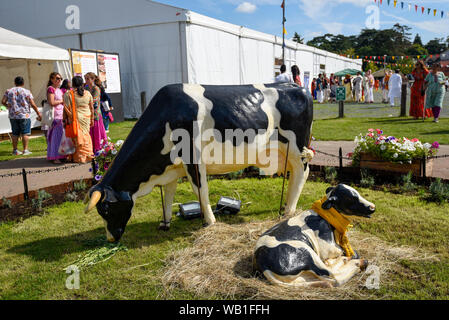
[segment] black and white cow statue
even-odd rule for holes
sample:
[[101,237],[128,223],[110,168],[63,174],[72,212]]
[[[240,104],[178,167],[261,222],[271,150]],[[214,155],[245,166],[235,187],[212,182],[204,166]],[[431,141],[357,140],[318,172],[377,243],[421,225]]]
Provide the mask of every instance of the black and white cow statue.
[[[172,205],[178,178],[187,176],[197,197],[200,189],[199,197],[203,210],[204,219],[207,224],[213,224],[215,220],[209,201],[207,179],[207,174],[222,174],[239,170],[251,166],[257,166],[267,174],[283,173],[286,159],[288,159],[287,169],[290,174],[285,210],[287,214],[294,212],[300,195],[309,173],[308,163],[313,157],[313,153],[309,148],[313,115],[313,103],[310,93],[294,84],[286,83],[278,84],[221,86],[188,84],[179,84],[167,85],[158,91],[130,133],[113,162],[100,182],[91,188],[88,195],[86,213],[95,207],[105,222],[108,241],[118,241],[124,232],[137,198],[150,193],[155,186],[163,186],[165,194],[165,217],[159,228],[168,229],[171,221]],[[197,133],[204,134],[213,130],[213,140],[201,141],[199,146],[192,140],[188,141],[188,150],[182,150],[182,156],[173,160],[172,153],[177,147],[178,140],[173,136],[182,130],[192,137]],[[204,151],[212,146],[214,151],[223,148],[231,147],[231,152],[223,152],[222,158],[229,157],[231,153],[241,156],[245,154],[241,162],[217,161],[206,161],[218,155]],[[277,166],[268,165],[264,162],[247,158],[244,149],[276,155]],[[230,130],[241,134],[252,130],[257,132],[256,136],[246,135],[240,142],[237,135],[229,137],[225,134]],[[188,152],[188,161],[184,159]]]
[[311,209],[282,222],[269,229],[257,240],[254,258],[255,267],[273,284],[298,287],[303,286],[310,286],[329,287],[342,285],[367,267],[368,263],[366,259],[361,259],[358,254],[351,248],[346,233],[350,221],[344,215],[353,216],[370,217],[375,210],[375,205],[365,199],[353,188],[343,184],[328,188],[324,198],[315,202]]

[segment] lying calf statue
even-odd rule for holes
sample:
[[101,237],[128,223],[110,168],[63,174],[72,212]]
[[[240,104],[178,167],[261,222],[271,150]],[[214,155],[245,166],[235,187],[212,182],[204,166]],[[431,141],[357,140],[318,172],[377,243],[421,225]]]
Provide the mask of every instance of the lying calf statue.
[[350,222],[345,215],[368,217],[375,211],[375,205],[363,198],[355,189],[341,183],[337,187],[331,187],[326,190],[326,196],[319,200],[315,201],[311,209],[276,225],[264,233],[257,242],[254,262],[258,270],[273,284],[292,286],[314,286],[327,287],[343,285],[355,275],[365,269],[368,264],[367,260],[363,259],[351,248],[346,233]]

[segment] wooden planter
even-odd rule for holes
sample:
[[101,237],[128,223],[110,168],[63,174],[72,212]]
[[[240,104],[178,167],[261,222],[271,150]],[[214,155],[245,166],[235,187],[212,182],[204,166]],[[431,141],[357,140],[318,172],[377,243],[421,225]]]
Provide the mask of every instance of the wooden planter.
[[[365,153],[361,153],[360,167],[365,168],[403,173],[405,174],[411,171],[413,175],[418,176],[423,176],[421,165],[422,161],[420,160],[413,160],[411,164],[406,163],[402,164],[384,161],[384,163],[378,160],[383,160],[371,154]],[[425,175],[429,177],[432,173],[433,167],[433,159],[429,159],[431,160],[427,160],[425,165],[426,167]]]

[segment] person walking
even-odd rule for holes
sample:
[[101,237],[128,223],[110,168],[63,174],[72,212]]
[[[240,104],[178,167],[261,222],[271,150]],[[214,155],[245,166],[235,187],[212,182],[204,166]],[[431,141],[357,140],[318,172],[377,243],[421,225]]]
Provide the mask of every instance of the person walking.
[[401,97],[402,87],[402,78],[400,74],[400,70],[396,69],[394,74],[390,77],[388,85],[389,89],[389,92],[390,106],[393,107],[395,106],[395,98],[399,98]]
[[426,91],[426,98],[425,109],[431,109],[434,117],[434,122],[438,122],[439,116],[441,111],[444,98],[445,94],[445,89],[446,77],[442,71],[441,73],[441,65],[438,63],[434,63],[431,68],[431,72],[426,76],[424,83],[424,88]]
[[295,83],[301,87],[302,87],[302,85],[300,75],[300,71],[298,66],[297,65],[293,65],[291,68],[292,75],[294,83]]
[[382,80],[382,103],[388,103],[389,97],[388,99],[389,89],[388,84],[391,74],[389,70],[387,70],[386,69],[384,78]]
[[286,72],[286,67],[283,63],[280,68],[281,74],[276,77],[275,80],[276,83],[281,83],[286,82],[290,83],[293,82],[292,77],[287,73]]
[[416,119],[419,119],[425,117],[432,117],[432,109],[424,109],[425,95],[424,85],[424,81],[429,73],[423,62],[420,59],[416,64],[412,72],[412,75],[415,80],[411,88],[410,107],[409,114]]
[[55,164],[59,164],[62,162],[60,160],[67,157],[64,155],[60,155],[58,152],[62,137],[64,135],[63,118],[64,107],[63,104],[63,91],[59,88],[62,78],[60,74],[56,72],[52,72],[49,77],[47,92],[47,101],[49,105],[53,108],[53,121],[48,131],[47,138],[47,160],[53,161]]
[[94,116],[94,126],[90,129],[90,133],[92,140],[94,153],[102,149],[103,145],[107,142],[107,135],[105,131],[100,105],[101,97],[101,91],[99,87],[95,83],[97,78],[96,74],[90,72],[85,75],[86,89],[91,93],[93,100]]
[[330,82],[328,77],[327,79],[326,73],[323,73],[323,77],[322,79],[323,83],[322,88],[323,86],[323,98],[324,102],[328,102],[330,95]]
[[316,83],[317,89],[316,87],[317,102],[319,103],[323,103],[324,96],[323,87],[323,77],[320,73],[317,79]]
[[[75,152],[72,156],[72,161],[79,163],[85,163],[94,158],[92,140],[89,132],[94,125],[94,119],[93,98],[89,91],[85,90],[83,80],[80,76],[75,76],[72,80],[73,90],[67,91],[64,95],[64,117],[66,124],[77,125],[77,133],[73,140],[75,147]],[[74,122],[75,117],[77,121]]]
[[361,72],[357,72],[357,76],[353,79],[353,84],[355,95],[355,100],[357,103],[361,103],[362,101],[362,84],[363,80]]
[[[32,93],[28,90],[24,88],[24,78],[18,75],[14,80],[15,86],[6,91],[2,99],[2,104],[8,108],[9,112],[9,116],[12,132],[13,155],[28,155],[33,153],[28,148],[28,143],[31,132],[30,105],[37,114],[37,120],[41,122],[42,117],[34,101]],[[18,150],[18,141],[20,136],[22,136],[23,152]]]
[[365,103],[373,103],[374,101],[373,96],[374,82],[374,78],[372,74],[371,75],[371,70],[368,70],[366,73],[365,82],[364,80],[365,99]]
[[317,100],[316,82],[316,78],[313,78],[311,85],[311,89],[313,98],[315,100]]

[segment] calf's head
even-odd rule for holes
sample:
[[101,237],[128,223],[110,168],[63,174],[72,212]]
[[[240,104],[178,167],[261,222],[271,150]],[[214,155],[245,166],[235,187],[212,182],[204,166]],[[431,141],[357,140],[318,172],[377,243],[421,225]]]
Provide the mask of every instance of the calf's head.
[[331,187],[326,190],[327,199],[322,205],[322,209],[329,209],[332,207],[341,213],[348,215],[356,216],[360,216],[370,218],[371,214],[375,212],[375,205],[365,199],[353,188],[344,184],[340,184],[335,187]]
[[96,205],[98,212],[105,222],[106,234],[109,242],[115,242],[119,241],[125,230],[127,222],[131,216],[133,205],[133,200],[128,192],[116,192],[110,187],[93,186],[89,192],[89,202],[85,210],[86,213],[93,209]]

